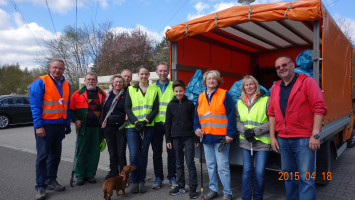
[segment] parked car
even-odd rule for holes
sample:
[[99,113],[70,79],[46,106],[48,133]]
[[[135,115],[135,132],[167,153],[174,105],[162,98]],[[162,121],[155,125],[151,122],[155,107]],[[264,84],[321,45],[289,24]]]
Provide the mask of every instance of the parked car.
[[9,124],[15,124],[32,123],[32,116],[30,104],[30,98],[29,96],[21,95],[1,95],[0,98],[0,130],[9,126]]

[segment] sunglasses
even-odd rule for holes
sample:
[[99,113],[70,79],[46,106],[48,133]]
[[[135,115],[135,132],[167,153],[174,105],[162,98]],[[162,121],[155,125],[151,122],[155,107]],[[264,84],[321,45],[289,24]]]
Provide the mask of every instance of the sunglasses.
[[281,67],[285,68],[283,67],[285,67],[293,61],[289,61],[289,62],[281,64],[281,65],[275,67],[276,71],[280,70]]

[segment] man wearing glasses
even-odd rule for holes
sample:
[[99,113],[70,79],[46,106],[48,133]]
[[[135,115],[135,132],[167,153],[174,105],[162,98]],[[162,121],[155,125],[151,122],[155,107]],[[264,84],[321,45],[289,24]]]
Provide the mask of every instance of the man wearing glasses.
[[65,135],[71,133],[70,126],[69,104],[70,86],[63,76],[65,69],[64,62],[59,59],[54,59],[50,65],[50,73],[46,75],[38,77],[31,85],[29,90],[30,98],[30,102],[33,119],[37,153],[36,166],[36,200],[46,199],[45,190],[64,191],[65,187],[61,185],[57,182],[57,172],[61,157],[62,145],[62,140],[64,139]]
[[[315,176],[315,160],[316,150],[320,148],[320,134],[322,127],[323,118],[327,114],[327,110],[321,90],[319,86],[315,80],[307,75],[294,73],[295,65],[289,56],[281,56],[275,60],[275,68],[277,73],[281,80],[275,83],[271,91],[270,104],[268,111],[269,119],[271,145],[274,151],[281,153],[281,159],[282,173],[288,175],[288,179],[285,178],[286,195],[288,200],[293,200],[303,199],[312,200],[316,199],[315,192],[315,183],[314,179],[307,177],[307,174]],[[289,177],[292,172],[293,176]]]

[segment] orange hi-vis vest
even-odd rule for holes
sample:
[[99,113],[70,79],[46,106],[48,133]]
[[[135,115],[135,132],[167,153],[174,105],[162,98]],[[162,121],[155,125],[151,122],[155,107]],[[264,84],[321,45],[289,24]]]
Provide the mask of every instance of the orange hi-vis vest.
[[198,102],[197,115],[198,113],[199,120],[201,127],[204,131],[204,134],[221,135],[226,135],[227,131],[228,119],[227,120],[226,110],[224,104],[225,97],[227,91],[222,89],[218,88],[213,95],[210,104],[208,102],[205,92],[204,92],[199,95]]
[[69,84],[66,79],[62,85],[62,88],[63,98],[60,94],[54,82],[50,76],[48,75],[38,77],[42,79],[45,85],[45,90],[43,98],[43,102],[42,109],[43,107],[42,118],[45,119],[58,119],[62,118],[66,119],[67,117],[67,112],[70,93]]

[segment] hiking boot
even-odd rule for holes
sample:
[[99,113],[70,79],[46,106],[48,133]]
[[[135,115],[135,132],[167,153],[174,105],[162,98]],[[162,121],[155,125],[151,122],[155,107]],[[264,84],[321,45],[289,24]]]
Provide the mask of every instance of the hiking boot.
[[169,191],[169,194],[173,196],[179,195],[180,194],[184,194],[185,193],[185,189],[181,188],[178,186],[175,187],[175,188]]
[[76,181],[76,185],[80,186],[84,184],[85,182],[85,180],[83,179],[79,179]]
[[175,178],[171,178],[170,180],[169,178],[169,184],[173,190],[177,185],[178,187],[178,185]]
[[54,181],[50,184],[48,184],[46,189],[48,190],[59,191],[64,191],[65,189],[65,187],[61,185],[55,180],[56,181]]
[[133,193],[138,193],[139,191],[139,187],[138,183],[132,183],[131,185],[130,192]]
[[189,194],[190,199],[196,199],[198,197],[198,193],[195,191],[190,191]]
[[44,189],[42,188],[36,191],[36,200],[45,200],[46,198],[46,193]]
[[143,183],[139,183],[139,192],[141,193],[145,193],[146,192],[145,183],[141,182]]
[[88,182],[93,184],[97,182],[95,178],[93,176],[92,178],[88,178],[87,180]]
[[152,186],[152,189],[156,189],[156,190],[160,189],[162,184],[162,180],[159,178],[157,176]]
[[225,193],[223,197],[223,200],[232,200],[232,195],[231,194],[227,194]]
[[212,190],[210,190],[210,191],[207,195],[205,199],[208,200],[210,200],[216,198],[218,195],[218,193]]

